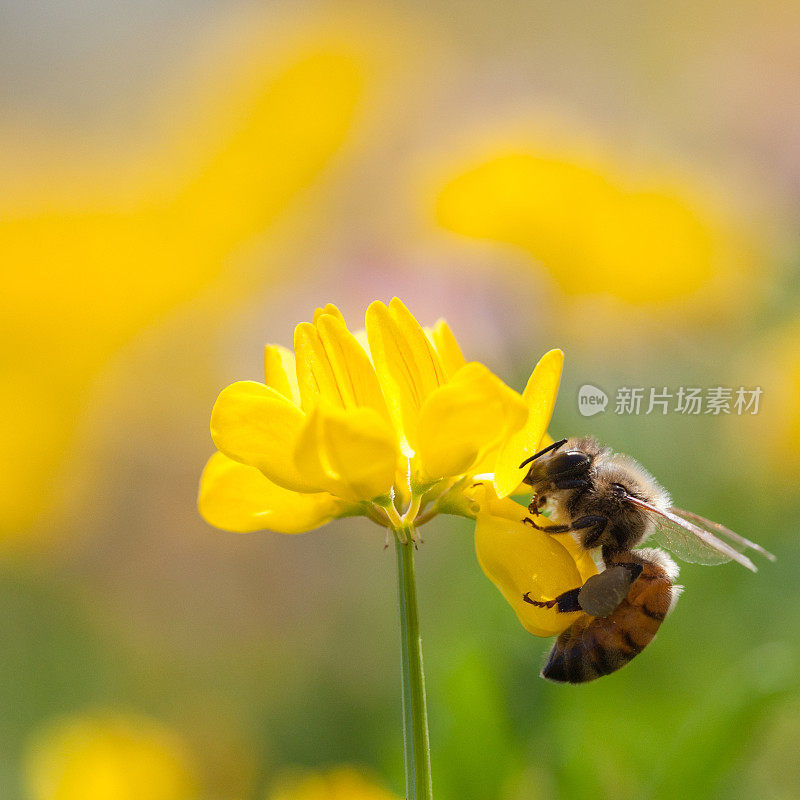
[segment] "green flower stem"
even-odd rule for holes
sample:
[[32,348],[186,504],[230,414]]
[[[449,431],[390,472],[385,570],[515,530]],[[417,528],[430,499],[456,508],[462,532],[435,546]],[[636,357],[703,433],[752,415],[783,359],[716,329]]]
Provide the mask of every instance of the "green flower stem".
[[395,532],[401,641],[402,693],[406,787],[406,800],[433,800],[430,763],[430,749],[417,600],[414,558],[414,530],[412,526]]

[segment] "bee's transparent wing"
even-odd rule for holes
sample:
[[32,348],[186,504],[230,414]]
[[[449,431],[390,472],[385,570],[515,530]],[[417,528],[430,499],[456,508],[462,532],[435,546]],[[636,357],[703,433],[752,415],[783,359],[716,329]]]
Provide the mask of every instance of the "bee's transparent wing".
[[[657,543],[667,549],[680,559],[687,562],[708,565],[716,565],[728,562],[737,557],[724,548],[720,548],[719,544],[728,546],[720,540],[716,542],[706,541],[689,528],[663,516],[657,516],[654,520],[655,526],[652,538]],[[752,568],[748,558],[745,566]],[[739,551],[734,551],[740,556]]]
[[661,510],[638,498],[628,495],[627,500],[633,504],[648,511],[655,524],[654,539],[660,544],[682,560],[692,563],[714,565],[733,560],[754,572],[758,570],[749,558],[711,532],[678,514],[679,509]]
[[735,549],[741,553],[750,548],[774,563],[776,557],[764,548],[721,524],[708,519],[688,510],[678,508],[673,506],[670,510],[675,514],[712,534],[728,542]]

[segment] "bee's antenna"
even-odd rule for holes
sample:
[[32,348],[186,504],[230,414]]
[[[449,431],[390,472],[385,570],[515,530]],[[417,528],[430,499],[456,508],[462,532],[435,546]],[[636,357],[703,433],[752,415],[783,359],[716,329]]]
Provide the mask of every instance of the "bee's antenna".
[[529,463],[535,460],[549,451],[557,449],[567,442],[566,438],[553,443],[523,461],[519,466],[520,469]]

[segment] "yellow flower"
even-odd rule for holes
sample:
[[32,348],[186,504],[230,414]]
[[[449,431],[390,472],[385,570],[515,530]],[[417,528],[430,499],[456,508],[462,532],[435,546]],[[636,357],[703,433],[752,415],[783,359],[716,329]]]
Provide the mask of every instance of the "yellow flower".
[[[800,350],[797,343],[800,338],[800,319],[796,318],[777,327],[751,343],[750,348],[734,365],[730,383],[734,388],[730,414],[726,415],[730,441],[740,443],[744,437],[747,442],[747,452],[754,455],[748,469],[759,471],[759,481],[766,481],[772,486],[795,486],[800,475]],[[744,393],[739,396],[740,386]]]
[[[302,191],[320,179],[326,166],[348,141],[366,95],[367,54],[332,31],[298,41],[278,59],[280,38],[273,32],[215,64],[214,74],[226,76],[212,89],[205,80],[196,104],[172,97],[162,110],[162,119],[148,127],[171,130],[141,168],[124,157],[113,163],[107,176],[100,165],[60,151],[60,143],[49,146],[54,162],[74,165],[75,174],[65,178],[51,168],[43,176],[20,174],[18,191],[0,197],[0,232],[4,263],[0,309],[5,340],[15,342],[4,351],[0,374],[3,384],[15,388],[0,397],[0,468],[5,480],[0,499],[0,547],[17,541],[56,496],[70,493],[56,490],[66,456],[76,441],[75,429],[87,404],[87,392],[113,354],[161,316],[199,294],[233,267],[233,256],[265,233]],[[33,158],[22,151],[17,161],[27,165]]]
[[44,730],[31,742],[26,762],[26,777],[30,800],[192,800],[198,796],[198,788],[191,760],[181,739],[154,720],[132,715],[100,713],[61,720]]
[[445,228],[465,236],[512,244],[526,251],[548,272],[565,295],[605,295],[634,306],[652,306],[697,297],[706,311],[722,303],[735,307],[747,302],[757,287],[753,238],[722,202],[677,177],[665,177],[654,169],[642,174],[621,157],[600,159],[592,154],[526,143],[508,148],[491,147],[445,182],[436,200],[436,220]]
[[[525,508],[506,498],[499,517],[491,508],[519,488],[526,471],[518,465],[541,446],[553,410],[564,356],[559,349],[548,352],[538,363],[522,396],[507,386],[483,364],[465,361],[454,335],[443,320],[427,332],[397,297],[389,303],[373,302],[366,312],[366,343],[349,331],[339,310],[332,304],[316,310],[313,321],[296,326],[293,352],[271,344],[265,350],[265,382],[241,381],[223,389],[212,411],[211,434],[219,451],[209,460],[200,482],[199,509],[207,521],[220,528],[241,532],[269,529],[284,533],[300,533],[320,526],[339,516],[364,515],[397,533],[402,542],[414,538],[416,527],[445,512],[478,519],[479,558],[486,572],[508,597],[541,587],[547,594],[572,588],[587,566],[574,549],[531,529],[508,538],[525,514]],[[526,555],[519,563],[549,576],[544,584],[531,572],[524,589],[501,577],[500,560],[515,560],[512,544],[519,539]],[[562,614],[530,608],[536,612],[521,617],[527,628],[540,636],[564,627]],[[496,544],[488,543],[486,531],[497,529]]]
[[284,778],[267,796],[267,800],[400,800],[397,796],[366,777],[362,772],[352,767],[341,766],[322,772],[317,772]]
[[574,621],[577,613],[559,613],[551,609],[539,608],[523,601],[523,596],[527,591],[537,598],[553,598],[568,589],[581,585],[592,575],[597,573],[597,568],[588,552],[580,547],[570,533],[551,535],[534,529],[523,523],[527,510],[509,498],[498,498],[490,485],[482,484],[474,490],[480,503],[480,509],[477,515],[475,539],[476,553],[482,569],[497,587],[514,610],[523,626],[533,635],[546,637],[558,634]]

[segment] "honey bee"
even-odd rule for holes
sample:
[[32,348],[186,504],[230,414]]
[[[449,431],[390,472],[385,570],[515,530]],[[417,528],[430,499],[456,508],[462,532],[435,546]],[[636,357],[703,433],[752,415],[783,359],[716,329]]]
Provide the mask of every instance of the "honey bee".
[[[561,439],[525,460],[520,467],[532,464],[524,480],[534,491],[525,522],[537,530],[553,533],[572,532],[585,550],[599,551],[604,570],[581,585],[549,600],[533,599],[528,592],[522,598],[533,606],[553,608],[562,613],[581,612],[581,616],[557,638],[541,676],[555,682],[584,683],[622,668],[652,641],[660,626],[677,601],[683,587],[675,585],[679,568],[666,552],[652,548],[635,549],[650,537],[684,561],[715,565],[733,560],[756,572],[753,561],[741,551],[750,549],[773,561],[775,557],[755,543],[717,523],[672,505],[668,492],[634,459],[601,446],[593,437]],[[553,525],[541,513],[546,506],[556,521]]]

